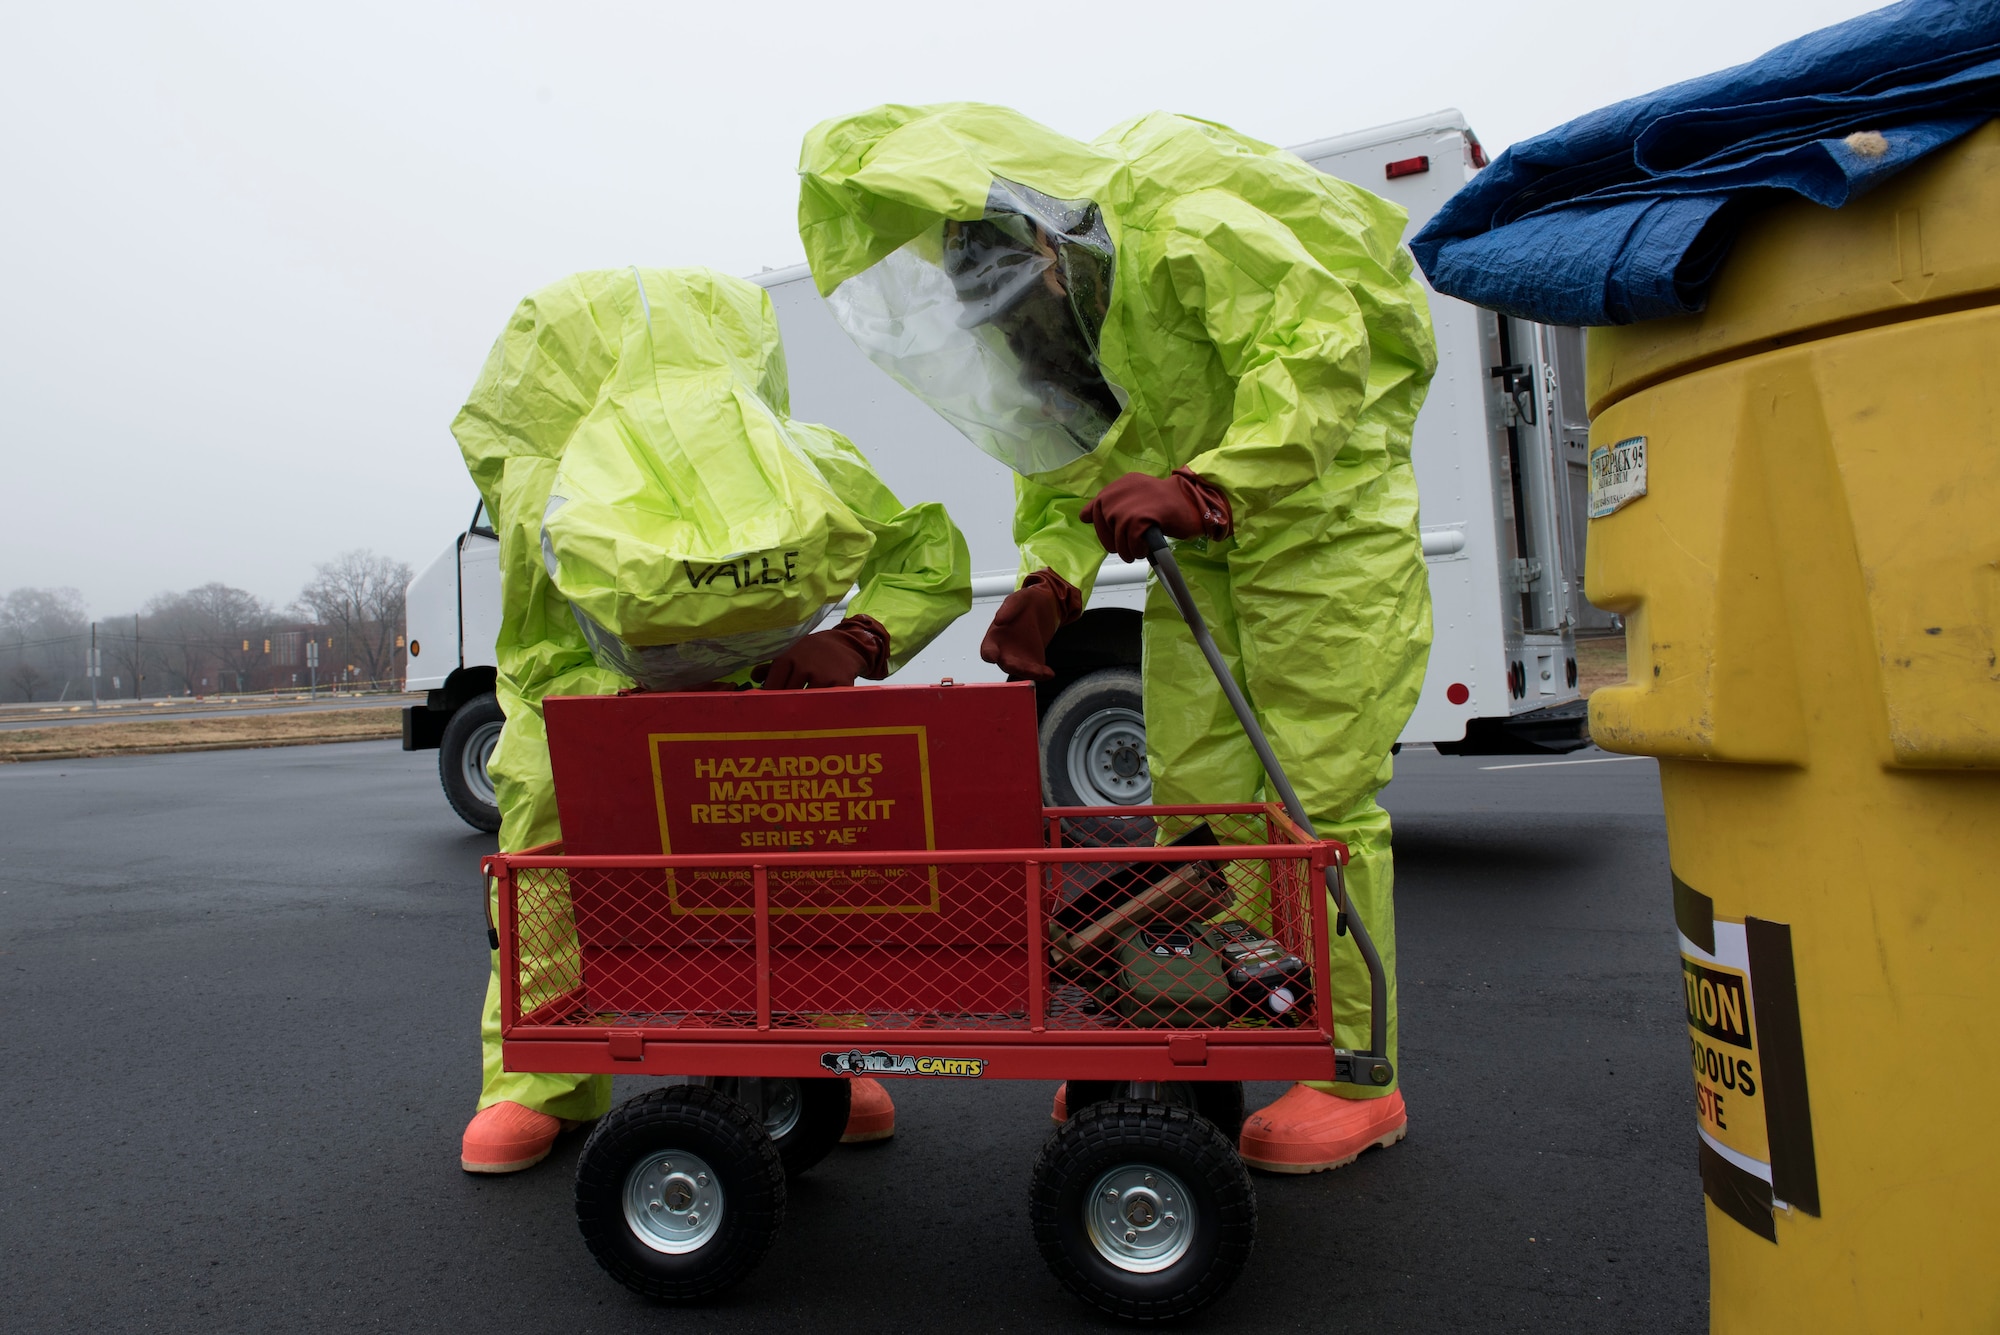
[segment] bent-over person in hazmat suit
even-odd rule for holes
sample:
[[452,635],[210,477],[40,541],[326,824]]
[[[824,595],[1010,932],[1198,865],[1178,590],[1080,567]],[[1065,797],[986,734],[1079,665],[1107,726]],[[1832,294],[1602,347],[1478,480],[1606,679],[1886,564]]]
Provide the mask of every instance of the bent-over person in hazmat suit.
[[[755,284],[702,269],[630,269],[576,274],[523,300],[497,342],[453,430],[499,536],[503,607],[496,690],[507,720],[489,766],[502,816],[499,848],[513,852],[560,838],[541,703],[547,695],[608,694],[636,686],[667,691],[757,679],[766,689],[838,686],[888,676],[971,606],[969,554],[963,537],[938,504],[902,505],[851,442],[826,427],[792,420],[780,333],[768,294]],[[611,1078],[502,1070],[497,952],[482,1019],[483,1082],[477,1111],[463,1137],[461,1163],[467,1172],[511,1172],[541,1161],[561,1130],[598,1118],[609,1108]],[[681,573],[750,551],[797,552],[785,579],[738,588],[723,579],[691,588]],[[879,1082],[854,1080],[846,1140],[881,1139],[893,1133],[894,1107]],[[815,630],[854,584],[860,586],[844,620]],[[554,958],[522,960],[529,974],[561,968]]]
[[[1057,628],[1078,616],[1106,552],[1143,560],[1145,529],[1157,524],[1169,538],[1202,612],[1319,832],[1351,846],[1350,891],[1389,968],[1389,1055],[1396,1045],[1390,821],[1375,799],[1390,777],[1390,749],[1418,700],[1431,638],[1430,601],[1418,530],[1411,430],[1437,361],[1426,300],[1402,238],[1404,210],[1288,154],[1208,122],[1148,114],[1083,145],[1002,107],[882,107],[816,126],[801,150],[800,231],[819,290],[862,351],[1017,475],[1014,529],[1023,580],[995,616],[981,653],[1013,675],[1048,680],[1047,647]],[[1170,804],[1264,800],[1262,767],[1163,588],[1152,588],[1143,618],[1144,707],[1154,800]],[[1332,1168],[1403,1136],[1407,1118],[1397,1088],[1299,1084],[1246,1122],[1240,1152],[1251,1165],[1293,1173]],[[1357,953],[1336,948],[1332,984],[1341,1046],[1366,1047],[1370,987]]]

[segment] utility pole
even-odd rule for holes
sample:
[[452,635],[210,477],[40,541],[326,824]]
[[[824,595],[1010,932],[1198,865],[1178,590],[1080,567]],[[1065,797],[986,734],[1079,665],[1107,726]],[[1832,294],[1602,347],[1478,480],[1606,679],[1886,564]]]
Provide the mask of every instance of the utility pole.
[[306,645],[306,657],[310,672],[309,698],[316,700],[316,672],[318,660],[318,647],[316,639],[308,639]]
[[99,708],[98,689],[98,679],[101,667],[97,633],[97,624],[94,620],[91,624],[91,638],[88,659],[88,672],[91,682],[93,713]]
[[134,617],[133,655],[134,695],[135,700],[142,699],[142,655],[140,647],[140,616],[135,612]]

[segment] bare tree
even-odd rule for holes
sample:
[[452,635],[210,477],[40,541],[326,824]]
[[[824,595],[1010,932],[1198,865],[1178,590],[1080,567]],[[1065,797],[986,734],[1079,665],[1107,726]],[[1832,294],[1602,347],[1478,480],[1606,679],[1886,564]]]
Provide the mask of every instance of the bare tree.
[[143,688],[161,669],[161,659],[153,641],[147,638],[140,615],[133,613],[113,617],[100,622],[99,647],[105,670],[116,679],[116,685],[106,681],[104,690],[130,691],[133,699],[143,698]]
[[222,686],[221,675],[233,675],[236,690],[243,691],[248,676],[264,657],[262,643],[273,619],[273,611],[253,594],[214,581],[188,592],[184,598],[200,627],[218,675],[217,687]]
[[404,632],[406,590],[413,572],[408,564],[364,549],[351,551],[318,566],[297,600],[297,611],[332,632],[337,659],[357,665],[367,680],[380,682],[392,676],[395,667],[397,642]]
[[144,634],[168,675],[189,691],[223,690],[231,685],[242,691],[250,673],[263,656],[262,641],[272,618],[270,609],[252,594],[216,581],[185,592],[160,594],[147,603]]
[[8,655],[5,673],[5,682],[9,694],[25,701],[34,702],[46,678],[38,662],[27,653],[18,651]]
[[149,600],[144,609],[145,637],[170,683],[189,693],[199,690],[213,658],[206,626],[200,609],[187,593],[162,593]]
[[19,588],[0,598],[0,681],[8,695],[32,701],[48,686],[61,681],[63,693],[84,678],[88,615],[79,593],[71,588]]

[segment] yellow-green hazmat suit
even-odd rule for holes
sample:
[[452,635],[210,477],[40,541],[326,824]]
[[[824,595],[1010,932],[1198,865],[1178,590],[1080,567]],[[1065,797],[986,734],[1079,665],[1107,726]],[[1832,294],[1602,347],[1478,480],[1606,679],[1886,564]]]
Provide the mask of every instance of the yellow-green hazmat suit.
[[[791,419],[782,342],[768,293],[752,283],[703,269],[628,269],[576,274],[523,300],[498,340],[452,429],[499,536],[503,613],[497,648],[498,697],[507,720],[489,766],[502,816],[499,848],[513,852],[560,838],[541,702],[548,695],[616,693],[644,675],[661,688],[743,676],[809,631],[854,582],[861,587],[848,613],[871,616],[889,632],[891,669],[910,659],[971,605],[969,554],[963,537],[938,504],[902,505],[852,444],[831,429]],[[610,1078],[502,1070],[497,954],[482,1017],[483,1081],[479,1107],[507,1100],[562,1119],[587,1120],[609,1109]],[[739,582],[708,577],[721,558],[776,551]],[[524,992],[572,967],[558,953],[524,961]]]
[[[819,290],[863,352],[1018,473],[1014,531],[1025,575],[1046,566],[1088,595],[1105,550],[1078,510],[1120,475],[1189,469],[1225,493],[1235,516],[1230,538],[1181,540],[1175,553],[1214,634],[1318,830],[1351,846],[1350,891],[1390,970],[1390,1056],[1396,1040],[1390,823],[1375,797],[1391,776],[1389,751],[1418,699],[1432,633],[1410,450],[1413,424],[1437,362],[1426,300],[1401,236],[1407,215],[1399,207],[1219,125],[1156,112],[1123,124],[1086,146],[1001,107],[949,104],[883,107],[816,126],[801,150],[800,231]],[[1165,803],[1263,800],[1261,767],[1172,603],[1154,586],[1144,614],[1145,711],[1154,800]],[[1366,1047],[1369,986],[1359,955],[1336,944],[1333,989],[1342,1046]],[[1339,1085],[1349,1097],[1391,1092]]]

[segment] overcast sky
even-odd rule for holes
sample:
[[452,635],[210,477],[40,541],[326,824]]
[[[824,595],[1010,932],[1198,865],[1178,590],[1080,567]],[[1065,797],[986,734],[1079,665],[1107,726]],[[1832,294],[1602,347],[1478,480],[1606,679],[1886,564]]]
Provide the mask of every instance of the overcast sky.
[[606,266],[706,264],[741,274],[798,263],[794,173],[801,134],[817,120],[887,101],[983,100],[1008,104],[1081,139],[1151,108],[1197,114],[1286,146],[1457,105],[1492,152],[1599,105],[1746,59],[1787,38],[1874,7],[1840,0],[1533,0],[1405,3],[891,4],[588,4],[97,5],[0,3],[0,292],[0,586],[73,585],[98,616],[128,611],[154,593],[221,579],[283,604],[321,559],[366,546],[423,566],[465,522],[475,497],[447,428],[513,304],[569,271]]

